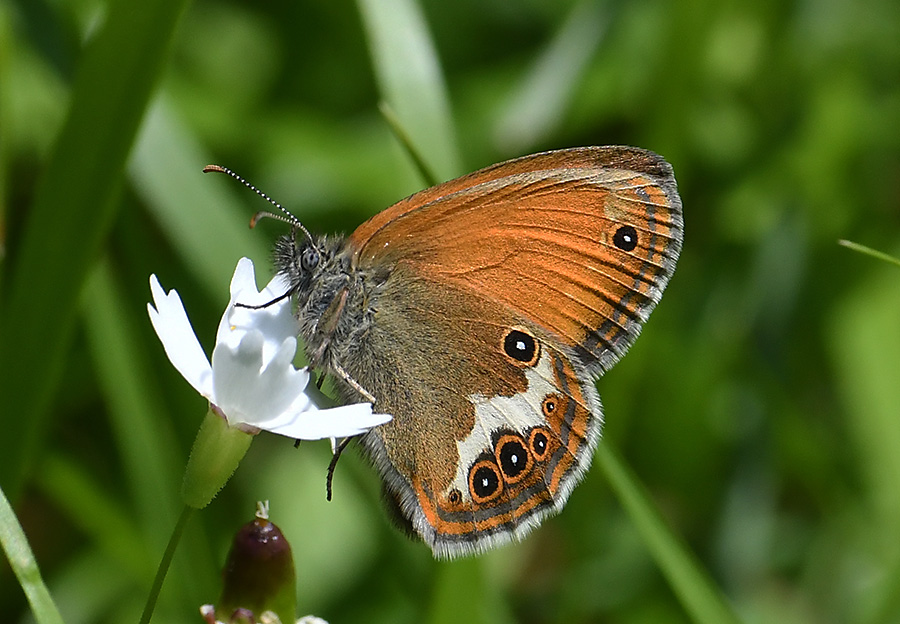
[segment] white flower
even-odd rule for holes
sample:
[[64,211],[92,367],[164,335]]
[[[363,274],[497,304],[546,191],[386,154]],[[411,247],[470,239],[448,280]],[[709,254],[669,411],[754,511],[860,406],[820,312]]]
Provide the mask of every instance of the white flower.
[[[200,613],[208,624],[226,624],[216,618],[216,611],[214,605],[210,604],[200,606]],[[265,611],[259,617],[260,624],[281,624],[281,621],[275,613],[271,611]],[[308,615],[297,620],[295,624],[328,624],[327,621],[316,616]]]
[[[166,294],[155,275],[151,275],[150,282],[154,305],[148,304],[150,318],[171,362],[184,378],[222,414],[231,426],[245,425],[297,439],[321,439],[353,436],[391,420],[391,415],[373,414],[370,402],[319,410],[305,392],[310,376],[306,369],[296,369],[292,364],[296,350],[296,324],[292,316],[289,296],[281,298],[289,288],[285,280],[277,275],[260,293],[257,289],[252,261],[243,257],[238,263],[231,284],[231,299],[220,323],[210,364],[191,326],[178,293],[172,289]],[[266,305],[256,310],[236,305]]]

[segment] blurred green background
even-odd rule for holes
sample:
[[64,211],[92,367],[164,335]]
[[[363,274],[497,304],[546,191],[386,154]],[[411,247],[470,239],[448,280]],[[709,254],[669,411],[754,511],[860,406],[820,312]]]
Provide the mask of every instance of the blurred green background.
[[[542,150],[580,145],[632,144],[658,151],[674,165],[685,207],[686,239],[680,264],[666,295],[629,356],[598,382],[607,420],[604,442],[621,451],[677,534],[682,536],[746,623],[900,623],[900,269],[837,246],[843,237],[900,255],[900,4],[894,0],[723,1],[358,0],[246,2],[0,0],[0,485],[10,495],[66,622],[135,622],[178,511],[181,473],[205,406],[167,361],[146,317],[150,273],[179,292],[206,348],[211,349],[236,259],[250,255],[267,279],[269,246],[285,227],[270,221],[249,232],[247,219],[266,205],[228,178],[200,174],[210,161],[230,166],[288,207],[313,231],[351,231],[368,217],[424,185],[377,109],[386,100],[439,177],[446,179],[504,159]],[[334,502],[324,501],[328,442],[301,444],[262,434],[221,496],[193,519],[162,594],[155,622],[198,622],[197,606],[217,599],[219,570],[233,532],[251,517],[258,498],[271,500],[271,516],[295,546],[300,611],[339,622],[687,623],[687,616],[598,468],[592,469],[563,512],[522,542],[474,559],[445,563],[392,528],[380,505],[378,479],[357,453],[347,453],[336,470]],[[0,614],[5,622],[29,621],[23,594],[4,559],[0,566]]]

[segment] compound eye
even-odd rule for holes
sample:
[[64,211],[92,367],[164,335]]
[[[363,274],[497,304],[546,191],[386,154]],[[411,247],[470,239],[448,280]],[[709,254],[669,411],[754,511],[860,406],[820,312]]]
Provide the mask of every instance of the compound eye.
[[307,246],[301,251],[300,260],[301,267],[304,271],[309,272],[316,268],[320,260],[320,255],[317,249],[312,246]]

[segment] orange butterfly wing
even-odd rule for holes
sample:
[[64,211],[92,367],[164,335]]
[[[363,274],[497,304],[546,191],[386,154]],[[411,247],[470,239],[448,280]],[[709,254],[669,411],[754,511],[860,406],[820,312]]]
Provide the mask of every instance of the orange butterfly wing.
[[625,353],[661,296],[676,264],[683,238],[683,218],[672,169],[661,157],[649,151],[628,147],[589,147],[541,153],[501,163],[410,196],[365,222],[350,237],[356,265],[363,268],[377,264],[405,264],[436,281],[447,281],[502,303],[556,335],[565,344],[576,350],[593,375],[606,371]]
[[356,349],[367,358],[367,366],[344,362],[351,375],[377,397],[377,405],[395,415],[392,422],[367,434],[364,441],[405,516],[439,557],[482,550],[526,533],[545,516],[559,510],[587,466],[600,433],[602,414],[593,379],[611,366],[633,342],[673,273],[683,237],[681,205],[670,166],[656,154],[631,147],[592,147],[548,152],[507,161],[410,196],[365,222],[348,238],[351,268],[376,285],[367,304],[375,317]]

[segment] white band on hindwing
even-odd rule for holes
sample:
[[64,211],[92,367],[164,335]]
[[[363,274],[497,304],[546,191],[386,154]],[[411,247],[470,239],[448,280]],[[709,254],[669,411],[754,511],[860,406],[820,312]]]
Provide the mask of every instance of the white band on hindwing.
[[523,435],[533,427],[547,424],[542,408],[543,401],[546,395],[561,392],[556,384],[551,380],[555,379],[549,350],[544,349],[537,364],[533,367],[524,368],[527,384],[525,392],[509,396],[487,397],[479,393],[471,395],[467,398],[475,406],[475,427],[465,439],[457,442],[457,448],[459,460],[455,477],[444,494],[457,489],[466,503],[472,502],[469,490],[469,470],[477,458],[484,452],[493,453],[492,433],[501,430],[512,431]]

